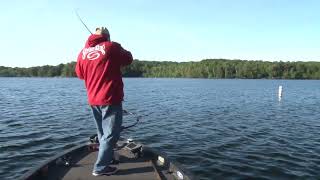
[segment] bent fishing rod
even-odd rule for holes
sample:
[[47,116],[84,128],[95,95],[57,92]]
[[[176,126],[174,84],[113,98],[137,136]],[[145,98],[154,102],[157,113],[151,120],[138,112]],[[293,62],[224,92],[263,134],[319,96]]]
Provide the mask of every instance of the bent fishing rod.
[[89,32],[91,35],[92,33],[85,23],[83,21],[78,13],[76,9],[74,9],[74,11],[76,15],[80,21],[85,27]]

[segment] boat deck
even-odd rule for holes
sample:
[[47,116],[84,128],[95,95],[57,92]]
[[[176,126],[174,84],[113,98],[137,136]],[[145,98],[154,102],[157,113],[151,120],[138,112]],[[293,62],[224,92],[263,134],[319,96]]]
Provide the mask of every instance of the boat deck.
[[49,170],[49,179],[52,180],[62,179],[65,180],[88,180],[92,179],[97,180],[123,180],[134,179],[141,180],[164,179],[174,179],[171,174],[157,169],[153,164],[151,159],[143,157],[136,158],[130,153],[126,150],[122,149],[115,151],[119,159],[120,164],[111,165],[118,168],[118,172],[116,174],[109,176],[98,176],[96,177],[92,175],[92,169],[96,159],[97,155],[97,151],[86,154],[79,156],[69,168],[63,167],[57,167],[60,169]]

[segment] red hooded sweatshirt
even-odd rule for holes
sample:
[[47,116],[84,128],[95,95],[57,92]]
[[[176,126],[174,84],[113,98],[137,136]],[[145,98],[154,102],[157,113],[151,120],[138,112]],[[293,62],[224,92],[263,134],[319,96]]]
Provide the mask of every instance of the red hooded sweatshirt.
[[79,78],[85,80],[85,84],[87,91],[89,105],[105,105],[120,104],[123,100],[124,93],[123,92],[123,85],[122,78],[121,67],[131,64],[133,60],[133,58],[130,52],[121,47],[121,45],[115,42],[108,41],[107,37],[102,35],[98,35],[92,34],[88,39],[84,47],[79,54],[78,57],[75,71]]

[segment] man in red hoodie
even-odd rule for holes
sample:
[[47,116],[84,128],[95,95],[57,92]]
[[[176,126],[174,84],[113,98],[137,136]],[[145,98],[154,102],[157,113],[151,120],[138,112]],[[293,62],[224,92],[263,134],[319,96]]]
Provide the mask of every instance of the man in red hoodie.
[[121,45],[115,42],[111,42],[109,31],[104,27],[96,28],[95,34],[90,35],[84,47],[79,54],[78,57],[75,71],[76,71],[77,76],[85,81],[85,86],[87,90],[88,102],[92,110],[96,125],[98,137],[100,142],[97,160],[94,166],[92,174],[95,176],[104,175],[109,175],[113,174],[117,171],[116,167],[109,166],[113,156],[113,149],[120,136],[122,121],[122,103],[124,94],[123,91],[123,85],[121,67],[126,66],[132,63],[133,58],[130,52],[121,47]]

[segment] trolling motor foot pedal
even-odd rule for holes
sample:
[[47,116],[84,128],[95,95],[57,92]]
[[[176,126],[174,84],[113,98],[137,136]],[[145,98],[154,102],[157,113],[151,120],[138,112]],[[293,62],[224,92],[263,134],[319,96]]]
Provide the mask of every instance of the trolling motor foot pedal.
[[133,154],[135,158],[137,158],[141,157],[141,155],[142,145],[131,141],[131,142],[128,143],[124,148],[129,151]]

